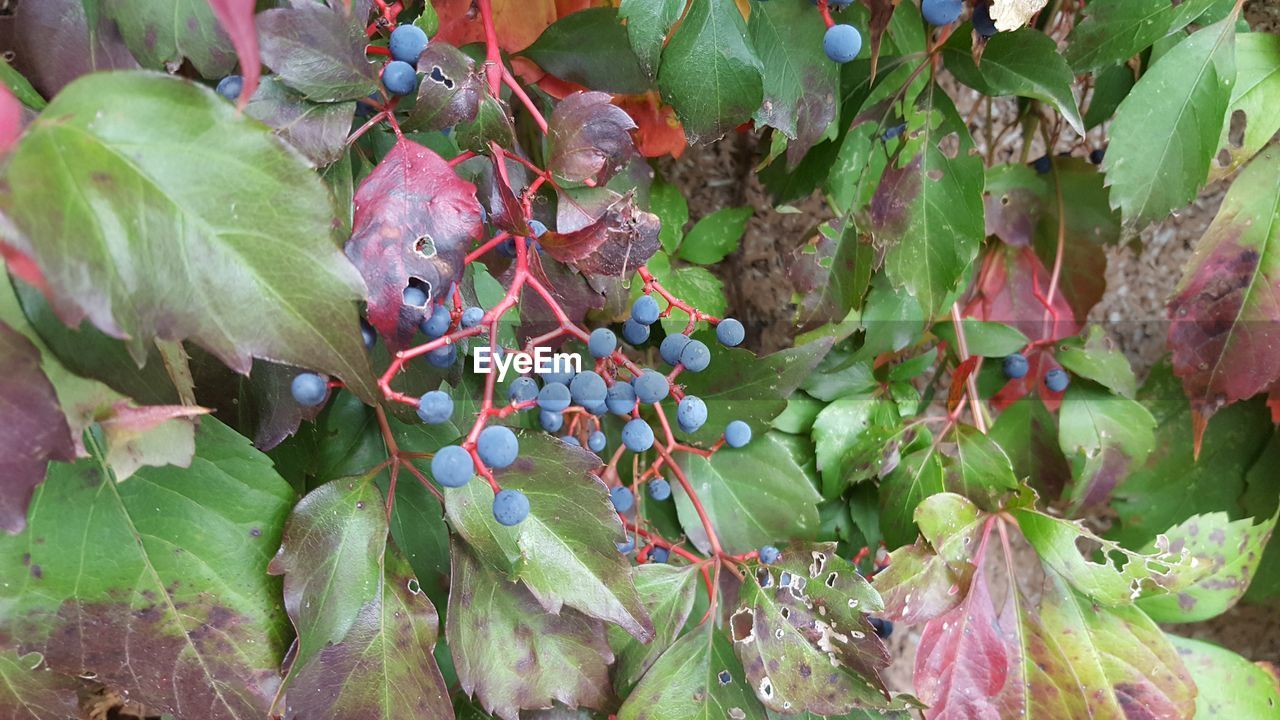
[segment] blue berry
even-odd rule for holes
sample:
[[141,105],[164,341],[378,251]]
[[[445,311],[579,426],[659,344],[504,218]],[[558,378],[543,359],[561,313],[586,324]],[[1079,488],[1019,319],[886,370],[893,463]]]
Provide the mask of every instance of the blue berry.
[[539,397],[539,389],[535,380],[529,377],[518,377],[511,384],[508,390],[508,397],[512,403],[522,403],[534,400]]
[[585,371],[575,376],[570,383],[569,387],[574,404],[586,407],[592,407],[604,402],[607,396],[607,387],[602,377],[593,371]]
[[367,321],[362,318],[360,321],[362,338],[363,343],[366,349],[372,349],[376,342],[377,336],[376,330]]
[[609,493],[610,499],[615,509],[619,512],[626,512],[633,506],[634,502],[633,494],[629,488],[623,486],[619,486],[611,489]]
[[1069,375],[1062,369],[1055,368],[1047,372],[1044,378],[1045,387],[1055,393],[1060,393],[1065,391],[1069,384]]
[[412,94],[417,86],[417,76],[415,67],[407,62],[397,60],[393,60],[384,67],[382,74],[382,84],[391,95],[404,96]]
[[575,374],[569,358],[556,354],[551,361],[551,368],[549,372],[540,373],[545,383],[559,383],[567,386],[570,382]]
[[477,439],[476,450],[482,462],[494,469],[502,469],[511,465],[515,460],[519,451],[518,441],[512,430],[504,426],[494,425],[484,428]]
[[664,501],[670,498],[671,494],[671,487],[668,481],[662,478],[656,478],[648,482],[648,493],[652,500],[659,501]]
[[598,453],[604,450],[607,444],[607,437],[602,431],[595,431],[588,436],[587,444],[589,449],[594,452]]
[[679,364],[680,354],[684,348],[691,340],[688,336],[681,334],[672,334],[665,337],[659,347],[659,353],[664,361],[668,364],[673,366]]
[[635,550],[636,545],[634,536],[629,536],[625,542],[619,543],[615,543],[618,551],[623,554],[629,554]]
[[496,494],[493,503],[493,513],[496,520],[504,526],[511,526],[518,525],[526,519],[530,510],[529,500],[521,491],[513,489],[503,489]]
[[571,403],[571,392],[566,385],[556,382],[548,382],[538,394],[538,406],[543,410],[558,413],[563,412]]
[[984,2],[976,3],[972,15],[972,21],[974,29],[982,38],[987,39],[993,36],[999,32],[990,14],[989,6]]
[[451,397],[443,391],[435,390],[425,394],[420,398],[416,414],[427,424],[438,424],[446,422],[450,419],[453,413],[453,402]]
[[905,132],[906,128],[906,123],[901,123],[899,124],[885,129],[881,137],[883,141],[887,142],[897,138]]
[[617,339],[614,333],[606,328],[597,328],[590,334],[588,342],[588,349],[592,356],[596,358],[604,358],[609,356],[613,353],[617,346]]
[[651,325],[657,321],[660,313],[660,309],[656,300],[651,295],[643,295],[635,301],[632,307],[631,316],[633,320],[644,325]]
[[581,443],[577,437],[570,435],[566,435],[559,437],[564,443],[578,447],[581,447]]
[[824,52],[830,60],[841,64],[850,62],[857,57],[862,45],[861,33],[851,25],[843,24],[837,24],[829,28],[824,35],[823,46]]
[[480,324],[483,320],[484,314],[484,310],[479,307],[473,306],[465,309],[462,314],[460,320],[461,326],[465,328],[473,327]]
[[765,545],[760,548],[758,555],[761,563],[766,565],[775,563],[778,559],[780,555],[780,551],[775,547],[771,545]]
[[735,347],[741,344],[745,338],[745,329],[741,322],[734,318],[724,318],[716,327],[716,332],[717,340],[723,345],[727,347]]
[[223,97],[234,102],[238,100],[243,90],[243,78],[239,75],[228,75],[220,80],[216,87],[216,92]]
[[549,432],[557,432],[563,425],[563,417],[562,413],[545,410],[541,410],[539,414],[539,421],[543,429]]
[[431,471],[434,478],[441,486],[453,488],[462,487],[468,483],[475,473],[474,459],[463,447],[451,445],[442,448],[435,453],[431,462]]
[[687,433],[695,432],[706,422],[708,415],[708,410],[704,401],[694,395],[686,395],[679,403],[677,407],[677,423],[682,430]]
[[1092,164],[1101,165],[1105,157],[1105,148],[1098,148],[1091,151],[1089,155],[1089,159]]
[[926,22],[936,27],[941,27],[955,22],[959,17],[963,9],[962,0],[923,0],[921,6],[922,13]]
[[316,407],[323,404],[328,394],[327,380],[322,376],[314,373],[305,372],[297,375],[291,382],[291,393],[295,401],[300,405],[306,407]]
[[874,617],[869,617],[868,620],[872,626],[877,636],[882,639],[887,639],[892,635],[894,628],[892,621]]
[[1006,378],[1015,380],[1025,377],[1028,372],[1029,366],[1027,358],[1022,353],[1014,353],[1005,357],[1002,362],[1002,371]]
[[427,353],[426,358],[427,362],[434,367],[444,369],[452,366],[456,360],[457,356],[457,346],[450,343],[437,348]]
[[409,285],[402,292],[403,305],[420,308],[425,306],[428,300],[427,293],[419,287],[415,285]]
[[680,356],[680,360],[686,369],[692,372],[700,372],[708,367],[711,361],[711,356],[709,348],[703,343],[697,340],[691,340],[683,349]]
[[637,453],[649,450],[654,445],[654,434],[652,429],[643,419],[635,418],[626,423],[621,434],[623,444],[630,450]]
[[512,238],[508,238],[497,245],[497,251],[509,258],[515,258],[517,255],[516,241]]
[[416,66],[420,55],[427,48],[429,41],[427,34],[420,28],[411,24],[398,26],[391,34],[389,42],[389,50],[393,59]]
[[650,332],[649,326],[638,322],[633,319],[628,319],[623,323],[622,334],[624,339],[629,343],[633,345],[640,345],[648,340]]
[[670,553],[668,549],[660,547],[654,546],[649,551],[648,557],[651,562],[658,563],[665,563],[668,561]]
[[640,376],[634,379],[632,383],[636,396],[641,403],[648,404],[658,403],[668,396],[670,388],[667,378],[661,373],[651,369],[646,369]]
[[533,238],[538,238],[544,235],[548,229],[543,223],[535,219],[531,219],[528,224]]
[[1049,155],[1046,154],[1038,158],[1032,162],[1032,166],[1038,174],[1044,175],[1050,173],[1052,169],[1052,160]]
[[734,420],[727,425],[724,435],[726,444],[733,448],[741,448],[748,444],[752,438],[752,431],[749,425],[740,420]]
[[432,309],[430,315],[425,318],[420,324],[420,329],[428,338],[433,339],[439,338],[448,333],[452,320],[450,311],[443,305],[435,305]]
[[609,388],[606,398],[606,406],[608,411],[618,415],[625,416],[630,415],[635,408],[636,396],[634,388],[630,383],[619,382]]

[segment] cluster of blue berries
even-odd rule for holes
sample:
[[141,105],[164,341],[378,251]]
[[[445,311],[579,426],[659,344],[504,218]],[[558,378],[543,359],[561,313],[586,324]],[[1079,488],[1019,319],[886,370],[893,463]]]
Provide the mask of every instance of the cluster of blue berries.
[[[1005,377],[1012,380],[1023,379],[1029,371],[1029,362],[1025,355],[1018,352],[1005,357],[1002,362],[1002,371]],[[1044,380],[1045,387],[1052,392],[1057,393],[1065,392],[1071,379],[1065,370],[1058,368],[1054,368],[1045,373]]]
[[385,65],[382,72],[382,83],[387,92],[396,96],[411,95],[417,88],[418,83],[417,68],[418,58],[428,45],[429,39],[423,30],[414,25],[400,25],[391,33],[389,45],[392,60]]

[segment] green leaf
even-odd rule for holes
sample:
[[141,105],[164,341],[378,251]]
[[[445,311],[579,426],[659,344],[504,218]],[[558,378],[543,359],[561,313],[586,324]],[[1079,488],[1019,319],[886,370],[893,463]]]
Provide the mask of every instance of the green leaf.
[[988,435],[969,425],[957,425],[956,430],[955,456],[946,464],[946,486],[948,491],[958,493],[973,501],[981,509],[992,513],[1003,508],[1004,501],[1019,490],[1019,484],[1014,474],[1011,461],[1002,448]]
[[1111,119],[1116,110],[1135,85],[1134,71],[1127,63],[1109,66],[1094,73],[1094,86],[1084,118],[1086,128],[1092,129]]
[[981,65],[975,64],[972,54],[972,35],[968,33],[954,33],[944,49],[944,58],[948,69],[963,83],[988,96],[1019,96],[1035,99],[1056,107],[1068,124],[1082,136],[1086,130],[1073,93],[1074,74],[1057,49],[1057,43],[1047,35],[1033,28],[1023,28],[1015,31],[998,33],[987,41],[981,57]]
[[333,209],[327,190],[297,155],[287,152],[259,123],[237,116],[234,106],[210,91],[183,80],[145,73],[118,73],[79,80],[66,88],[30,128],[11,157],[7,177],[13,191],[2,202],[30,242],[29,248],[55,292],[53,308],[64,321],[75,326],[85,316],[109,334],[128,337],[131,351],[137,359],[152,338],[195,340],[235,370],[247,374],[252,357],[262,357],[339,376],[361,398],[371,402],[375,393],[353,303],[363,296],[363,282],[332,239]]
[[0,713],[12,720],[62,720],[79,715],[77,692],[81,683],[73,677],[56,673],[42,667],[44,660],[40,653],[34,652],[21,656],[9,649],[0,651]]
[[544,70],[558,78],[581,85],[593,90],[625,94],[645,93],[650,87],[650,82],[636,56],[628,50],[628,31],[619,21],[619,11],[611,6],[585,9],[563,16],[541,33],[536,41],[521,53],[535,62]]
[[772,428],[785,433],[796,434],[809,434],[819,413],[826,407],[826,403],[816,399],[803,392],[799,391],[792,394],[787,400],[787,408],[773,420],[771,424]]
[[[1019,330],[1003,323],[965,318],[960,322],[966,337],[969,354],[983,357],[1000,358],[1022,350],[1029,344],[1028,338]],[[940,323],[933,328],[933,332],[942,340],[955,347],[957,343],[954,324],[948,323]]]
[[515,132],[508,109],[503,102],[494,98],[486,93],[480,99],[474,119],[459,123],[455,128],[454,137],[460,149],[480,153],[488,153],[490,149],[489,142],[495,142],[508,150],[515,144]]
[[663,100],[673,106],[691,143],[715,140],[750,118],[761,104],[763,97],[762,64],[748,41],[746,24],[734,0],[708,0],[690,4],[684,17],[672,35],[662,54],[662,65],[658,73],[658,84]]
[[[412,574],[436,608],[446,607],[449,569],[449,533],[440,504],[422,484],[401,471],[390,520],[390,530],[396,544],[412,569]],[[396,422],[389,419],[395,428]]]
[[905,288],[920,304],[929,318],[938,312],[971,263],[985,234],[982,202],[983,172],[981,159],[971,154],[973,144],[966,126],[945,94],[932,82],[908,117],[909,146],[883,175],[870,204],[868,228],[875,242],[885,247],[885,272],[896,287]]
[[1141,227],[1190,202],[1206,180],[1224,123],[1236,74],[1234,59],[1234,18],[1229,18],[1188,36],[1154,64],[1120,106],[1111,127],[1108,150],[1104,163],[1112,206],[1120,209],[1127,223]]
[[1054,357],[1064,368],[1074,374],[1094,381],[1122,396],[1132,399],[1136,392],[1136,379],[1128,360],[1122,352],[1115,348],[1104,330],[1095,325],[1090,327],[1087,338],[1075,337],[1068,338],[1059,343]]
[[528,497],[531,509],[527,520],[512,528],[498,524],[492,513],[493,491],[478,478],[462,488],[445,490],[447,515],[454,530],[465,539],[479,559],[514,580],[521,580],[548,612],[559,613],[565,604],[589,616],[617,624],[645,643],[653,637],[654,628],[633,583],[627,559],[617,551],[615,543],[624,541],[624,531],[603,483],[592,472],[600,463],[594,455],[566,444],[547,434],[519,431],[520,456],[513,465],[494,474],[501,487],[520,490]]
[[316,3],[302,3],[291,7],[271,9],[257,15],[256,22],[261,42],[262,61],[287,84],[314,101],[359,100],[378,90],[378,68],[366,58],[365,49],[368,41],[362,23],[339,8]]
[[1132,470],[1143,465],[1154,447],[1156,422],[1148,410],[1134,400],[1114,395],[1094,384],[1078,379],[1065,392],[1059,414],[1059,445],[1072,467],[1072,481],[1063,496],[1069,501],[1069,514],[1076,515],[1087,509],[1105,504],[1118,484]]
[[[716,315],[723,315],[727,310],[727,298],[722,281],[705,268],[674,263],[668,254],[660,252],[652,256],[646,264],[648,269],[661,284],[675,295],[703,311]],[[668,332],[678,332],[683,330],[687,323],[684,318],[662,321]],[[637,297],[642,291],[642,287],[638,285],[633,290],[633,296]]]
[[[677,460],[717,532],[722,549],[733,554],[745,553],[782,539],[815,537],[820,522],[817,506],[822,497],[805,478],[802,470],[785,446],[770,433],[760,433],[745,447],[738,449],[726,448],[709,458],[690,453],[681,454]],[[710,545],[697,513],[688,495],[672,472],[668,472],[681,522],[691,542],[704,552],[710,551]]]
[[0,604],[7,608],[0,622],[0,635],[13,640],[20,653],[40,652],[51,672],[80,676],[89,675],[155,711],[176,713],[183,708],[200,707],[201,716],[217,720],[264,718],[276,685],[273,679],[291,637],[279,594],[280,582],[265,574],[294,495],[267,460],[241,436],[212,418],[204,418],[199,428],[196,456],[190,468],[144,468],[119,485],[111,468],[103,463],[100,444],[87,439],[94,456],[73,465],[55,464],[34,498],[25,533],[0,536]]
[[748,221],[754,212],[750,206],[739,208],[721,208],[700,219],[693,227],[680,245],[679,257],[684,260],[703,265],[710,265],[720,262],[728,255],[737,250]]
[[[177,69],[186,58],[203,77],[217,78],[227,74],[236,66],[237,58],[229,37],[220,25],[208,2],[170,2],[163,0],[99,0],[93,3],[95,10],[100,1],[102,16],[114,22],[130,51],[142,66],[156,70]],[[97,12],[89,12],[91,26],[95,25]],[[85,1],[87,11],[90,3]]]
[[[1271,440],[1248,472],[1245,493],[1238,499],[1245,512],[1258,517],[1264,517],[1275,514],[1280,503],[1280,435],[1272,435]],[[1246,594],[1246,599],[1251,602],[1263,601],[1280,593],[1280,543],[1273,542],[1268,544],[1254,572],[1254,578]]]
[[650,189],[649,210],[660,218],[661,226],[659,236],[663,250],[667,253],[675,253],[679,247],[684,235],[684,228],[689,219],[689,211],[687,201],[679,188],[660,179],[655,179]]
[[1166,0],[1094,0],[1086,5],[1086,17],[1068,36],[1065,55],[1073,70],[1078,74],[1123,62],[1147,48],[1162,38],[1182,29],[1215,5],[1221,4],[1224,0],[1187,0],[1177,3]]
[[[1280,35],[1265,33],[1238,33],[1235,40],[1236,64],[1237,73],[1228,110],[1228,120],[1225,124],[1218,144],[1219,152],[1210,174],[1210,181],[1225,177],[1243,165],[1266,145],[1280,129]],[[1243,130],[1237,138],[1235,128],[1243,121]],[[1229,161],[1224,164],[1220,162],[1224,151]]]
[[13,67],[8,59],[0,59],[0,83],[7,87],[17,100],[27,107],[37,111],[43,110],[47,103],[43,97],[34,89],[29,81]]
[[674,566],[669,564],[647,563],[635,568],[636,588],[653,621],[655,632],[654,640],[644,645],[617,627],[609,627],[609,641],[617,656],[617,665],[615,671],[615,685],[622,693],[629,693],[658,659],[678,638],[690,616],[701,576],[697,565]]
[[898,466],[880,480],[880,524],[888,547],[892,549],[909,543],[916,537],[917,532],[913,517],[918,505],[927,498],[945,490],[945,478],[942,460],[934,446],[930,445],[905,455]]
[[446,638],[463,692],[477,698],[486,711],[506,720],[518,720],[522,709],[550,708],[553,700],[574,707],[602,709],[611,701],[608,667],[613,658],[601,623],[566,607],[557,614],[548,613],[523,585],[508,581],[474,557],[465,545],[455,541],[452,550],[452,574],[449,609],[446,620]]
[[852,217],[842,221],[822,224],[810,242],[799,249],[789,273],[797,292],[797,322],[806,327],[843,321],[856,308],[860,307],[872,279],[875,250],[859,232]]
[[902,421],[893,402],[885,398],[867,394],[856,394],[840,398],[829,404],[817,415],[813,423],[812,432],[816,453],[817,469],[821,472],[823,496],[828,499],[836,498],[851,485],[876,477],[887,468],[892,468],[897,461],[902,429]]
[[622,0],[617,12],[618,20],[626,20],[626,29],[630,44],[641,66],[649,77],[656,77],[664,43],[668,32],[680,17],[686,4],[684,0]]
[[889,664],[889,654],[865,615],[884,609],[880,597],[850,562],[836,555],[834,543],[813,544],[793,543],[783,547],[778,563],[768,566],[753,564],[745,575],[737,607],[728,622],[734,647],[756,696],[772,711],[788,713],[802,711],[834,716],[855,709],[895,709],[903,706],[890,697],[878,673]]
[[884,616],[895,622],[914,624],[930,621],[954,609],[964,598],[974,573],[974,567],[969,557],[977,546],[985,517],[974,504],[958,494],[942,493],[925,499],[915,509],[914,520],[919,525],[921,536],[913,545],[900,547],[891,553],[889,566],[874,576],[874,587],[881,594],[884,605]]
[[618,712],[618,720],[642,720],[661,717],[665,720],[708,720],[723,718],[736,718],[740,720],[766,720],[765,711],[753,695],[741,665],[734,654],[732,645],[713,622],[705,622],[681,638],[661,655],[648,673],[626,699]]
[[759,55],[763,74],[763,103],[753,116],[757,125],[773,127],[791,140],[787,150],[788,160],[793,165],[827,133],[828,127],[839,114],[840,86],[840,66],[827,58],[822,48],[826,27],[820,14],[813,12],[812,5],[804,0],[777,0],[753,5],[748,24],[751,44]]
[[1264,718],[1275,713],[1275,707],[1280,707],[1280,682],[1273,665],[1266,663],[1252,663],[1237,654],[1207,642],[1169,635],[1168,639],[1196,682],[1195,719],[1208,720],[1215,718]]
[[[1164,534],[1172,548],[1187,547],[1196,563],[1210,567],[1200,579],[1175,594],[1159,595],[1139,599],[1138,605],[1155,621],[1167,623],[1196,622],[1216,617],[1234,606],[1247,591],[1255,570],[1274,529],[1276,518],[1264,519],[1255,525],[1251,518],[1231,522],[1224,511],[1193,516]],[[1154,542],[1143,551],[1149,554],[1156,552],[1157,548]]]

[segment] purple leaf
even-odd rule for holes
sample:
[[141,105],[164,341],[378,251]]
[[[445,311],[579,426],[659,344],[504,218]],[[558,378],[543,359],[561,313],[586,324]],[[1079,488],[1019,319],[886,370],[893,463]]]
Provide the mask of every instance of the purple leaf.
[[316,101],[353,100],[363,98],[377,89],[377,69],[365,56],[366,39],[361,24],[341,10],[314,3],[304,3],[292,8],[278,8],[265,11],[258,16],[257,23],[260,36],[262,61],[286,83]]
[[94,71],[120,69],[136,69],[138,64],[125,45],[115,24],[104,17],[100,18],[91,31],[87,24],[83,0],[37,0],[18,4],[14,19],[15,65],[44,97],[51,98],[77,77]]
[[620,171],[636,152],[634,143],[629,132],[637,127],[629,115],[619,107],[611,104],[611,95],[599,92],[584,92],[568,96],[556,106],[549,123],[549,169],[569,181],[601,185]]
[[304,155],[318,167],[328,166],[339,159],[346,150],[346,142],[354,114],[354,103],[316,103],[307,100],[274,77],[267,77],[246,105],[246,113],[275,129],[277,134]]
[[615,276],[626,276],[652,257],[659,247],[660,222],[656,215],[639,209],[636,205],[633,194],[621,195],[610,190],[592,192],[581,204],[562,193],[558,232],[549,232],[539,240],[546,253],[559,261],[569,263],[585,273]]
[[455,47],[439,42],[432,42],[419,58],[418,65],[421,76],[416,101],[402,127],[404,131],[441,130],[476,118],[480,101],[485,95],[485,87],[473,61]]

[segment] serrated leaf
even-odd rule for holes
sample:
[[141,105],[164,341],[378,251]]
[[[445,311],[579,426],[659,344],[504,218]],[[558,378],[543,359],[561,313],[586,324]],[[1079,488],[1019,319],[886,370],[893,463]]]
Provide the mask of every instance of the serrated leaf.
[[1251,663],[1237,654],[1207,642],[1169,635],[1169,639],[1191,676],[1195,678],[1197,689],[1195,711],[1195,718],[1240,717],[1265,717],[1280,706],[1280,678],[1274,665],[1266,662]]
[[1122,396],[1132,399],[1136,392],[1136,379],[1128,360],[1113,344],[1105,332],[1099,326],[1090,326],[1087,338],[1073,337],[1059,343],[1054,358],[1067,370],[1074,374],[1094,381]]
[[441,130],[476,119],[480,103],[486,92],[483,80],[472,59],[453,46],[440,42],[432,42],[419,57],[417,66],[422,74],[418,87],[416,101],[402,125],[404,131]]
[[971,500],[984,511],[993,512],[1001,510],[1005,500],[1018,491],[1019,484],[1014,474],[1011,461],[999,444],[986,434],[969,425],[957,425],[955,433],[955,454],[946,465],[946,486],[948,491],[958,493]]
[[[709,458],[690,453],[681,455],[677,460],[718,534],[721,547],[732,554],[745,553],[784,538],[814,538],[820,523],[817,507],[822,498],[805,477],[803,471],[784,445],[771,434],[761,432],[744,448],[726,448]],[[690,499],[673,473],[668,471],[681,523],[690,539],[701,551],[710,551],[709,541]]]
[[650,77],[656,77],[663,46],[667,35],[671,28],[681,16],[686,3],[682,0],[622,0],[618,10],[618,20],[626,20],[626,29],[630,44],[641,66]]
[[[1224,127],[1210,175],[1211,182],[1228,175],[1243,165],[1267,144],[1280,129],[1280,36],[1267,33],[1238,33],[1235,40],[1237,77],[1232,90],[1227,122]],[[1243,128],[1236,137],[1236,127],[1243,121]],[[1223,164],[1224,152],[1228,161]]]
[[[1167,623],[1196,622],[1216,617],[1234,606],[1247,591],[1264,549],[1271,538],[1276,521],[1274,517],[1255,523],[1251,518],[1231,522],[1224,511],[1193,516],[1165,533],[1172,551],[1187,547],[1196,563],[1210,568],[1202,577],[1176,593],[1141,598],[1137,605],[1154,620]],[[1155,542],[1143,550],[1148,554],[1158,552]]]
[[637,591],[653,621],[656,637],[649,643],[643,644],[617,627],[609,627],[609,642],[618,658],[615,673],[615,687],[628,696],[658,659],[679,637],[690,615],[701,578],[698,565],[673,566],[669,564],[647,563],[636,568],[634,578]]
[[479,479],[462,488],[445,490],[447,515],[454,530],[465,539],[478,558],[514,580],[521,580],[548,612],[558,613],[565,604],[587,615],[617,624],[642,642],[653,638],[654,628],[633,583],[627,559],[617,551],[615,543],[624,541],[624,530],[603,483],[590,472],[599,464],[594,455],[570,446],[544,433],[519,432],[520,454],[514,464],[493,474],[502,487],[520,490],[530,499],[530,516],[514,528],[499,525],[492,514],[493,491]]
[[615,175],[636,153],[629,131],[636,129],[636,124],[625,111],[611,103],[611,96],[601,92],[578,92],[570,95],[557,104],[549,121],[548,140],[548,169],[570,182],[590,181],[601,186]]
[[687,11],[662,52],[662,64],[657,77],[663,100],[674,107],[691,142],[716,140],[753,115],[763,100],[762,64],[748,41],[746,23],[733,0],[709,0],[688,5]]
[[540,239],[542,249],[554,259],[571,265],[583,273],[622,277],[628,276],[655,254],[659,246],[659,222],[656,216],[638,208],[633,191],[623,195],[606,188],[592,188],[579,192],[575,198],[562,192],[558,212],[557,229],[543,235]]
[[1064,496],[1069,502],[1069,514],[1076,516],[1086,509],[1105,504],[1118,484],[1135,468],[1140,467],[1154,448],[1156,423],[1148,411],[1134,400],[1112,394],[1099,386],[1080,380],[1071,384],[1063,397],[1059,417],[1059,444],[1072,468],[1072,480]]
[[567,608],[557,614],[547,613],[523,585],[509,582],[475,558],[465,546],[455,541],[451,554],[453,565],[446,635],[463,692],[475,696],[486,711],[506,720],[518,720],[520,710],[552,707],[553,701],[576,707],[605,708],[611,699],[607,668],[613,658],[600,623]]
[[[1003,323],[965,318],[960,322],[965,334],[970,355],[995,358],[1000,358],[1019,351],[1026,347],[1029,343],[1027,336],[1017,329]],[[932,331],[949,344],[956,345],[955,325],[951,324],[938,324]]]
[[1206,180],[1224,122],[1236,74],[1234,59],[1234,16],[1200,30],[1173,47],[1140,79],[1118,110],[1110,129],[1108,151],[1103,164],[1111,191],[1111,205],[1121,210],[1126,222],[1139,228],[1190,202]]
[[661,655],[651,669],[627,698],[618,712],[618,720],[642,720],[661,717],[665,720],[708,720],[723,718],[736,718],[740,720],[765,720],[765,710],[751,693],[746,677],[729,641],[713,622],[705,622],[681,638]]
[[917,506],[913,517],[920,528],[921,536],[914,545],[901,547],[891,553],[889,565],[874,576],[874,587],[881,595],[884,605],[883,616],[893,621],[910,625],[932,620],[955,608],[964,598],[974,573],[970,557],[979,538],[985,518],[974,504],[957,494],[943,493],[927,498]]
[[467,150],[481,154],[487,154],[493,152],[490,143],[496,143],[501,147],[509,150],[515,147],[515,130],[508,107],[504,102],[486,93],[482,93],[477,108],[474,119],[459,122],[455,128],[453,137],[461,150]]
[[108,334],[129,338],[130,352],[138,359],[151,338],[195,340],[237,372],[247,373],[254,356],[336,375],[367,402],[374,397],[371,373],[360,337],[354,301],[362,295],[362,282],[332,241],[333,208],[327,190],[298,156],[285,150],[260,123],[238,117],[233,106],[209,90],[179,79],[140,73],[119,73],[80,80],[64,90],[29,130],[11,158],[7,176],[13,192],[3,201],[30,243],[30,252],[56,292],[51,303],[61,319],[74,327],[86,316]]
[[290,634],[278,596],[279,583],[264,573],[293,499],[292,491],[248,441],[211,417],[203,419],[197,439],[197,458],[191,469],[146,468],[119,485],[96,445],[89,445],[96,456],[73,465],[56,464],[34,500],[25,534],[0,537],[0,595],[7,610],[0,624],[0,634],[15,639],[20,653],[41,652],[50,671],[71,675],[91,675],[154,711],[178,714],[198,706],[201,716],[215,720],[263,718],[278,684],[276,672]]
[[878,673],[890,663],[888,651],[865,616],[883,609],[880,597],[850,562],[836,555],[834,543],[791,543],[783,548],[778,562],[767,566],[756,564],[749,566],[740,592],[739,603],[728,623],[734,648],[745,669],[748,680],[760,701],[776,712],[804,711],[822,715],[837,715],[855,709],[895,709],[903,706],[891,699]]
[[356,107],[353,103],[312,103],[289,89],[275,77],[268,77],[259,86],[257,91],[250,99],[245,109],[247,114],[272,127],[278,135],[304,155],[317,167],[326,166],[338,160],[346,150],[346,142]]
[[1173,366],[1194,409],[1201,419],[1196,431],[1197,448],[1204,423],[1223,407],[1262,392],[1280,380],[1280,355],[1269,351],[1280,339],[1280,251],[1280,151],[1272,147],[1258,155],[1233,183],[1214,220],[1200,240],[1169,305],[1169,344],[1173,351]]
[[261,44],[262,62],[270,68],[287,84],[315,101],[361,100],[378,88],[377,68],[365,56],[366,39],[361,22],[340,8],[307,2],[290,7],[271,9],[258,15],[257,23]]
[[680,246],[679,257],[684,260],[703,265],[715,264],[737,250],[748,221],[755,211],[749,207],[740,208],[721,208],[699,219],[684,239]]
[[1085,17],[1068,36],[1065,54],[1076,74],[1123,62],[1165,37],[1185,27],[1222,0],[1187,0],[1178,4],[1165,0],[1095,0],[1087,5]]
[[639,94],[647,91],[651,85],[638,58],[628,50],[628,31],[619,21],[619,10],[611,7],[590,7],[563,15],[541,34],[522,54],[535,62],[544,70],[557,78],[595,90],[623,94]]
[[863,394],[855,394],[840,398],[826,405],[814,418],[812,430],[818,471],[822,477],[823,496],[828,499],[837,497],[851,485],[873,478],[892,469],[898,461],[902,422],[895,404],[886,398]]
[[839,115],[840,89],[840,66],[827,58],[821,47],[826,28],[819,13],[813,13],[812,5],[801,0],[782,0],[753,5],[748,25],[751,42],[761,61],[763,80],[763,102],[754,116],[757,125],[774,127],[791,140],[787,149],[788,161],[793,165],[823,137],[832,121]]
[[975,63],[972,53],[972,35],[968,33],[955,33],[945,47],[944,56],[948,69],[963,83],[988,96],[1018,96],[1036,99],[1056,107],[1068,124],[1081,135],[1086,131],[1073,93],[1074,75],[1058,51],[1056,42],[1046,34],[1031,28],[1022,28],[1019,22],[1015,31],[998,33],[987,41],[982,52],[980,65]]
[[362,181],[355,195],[354,229],[345,251],[365,279],[368,289],[368,319],[393,348],[398,349],[410,342],[423,316],[423,308],[405,306],[402,293],[415,279],[428,294],[428,305],[439,301],[461,277],[464,256],[482,235],[481,207],[476,197],[475,186],[459,177],[449,163],[429,149],[408,140],[401,140],[385,155],[373,172]]
[[100,0],[100,11],[103,18],[114,21],[134,57],[146,68],[158,70],[177,68],[186,58],[204,77],[219,77],[227,74],[235,65],[237,59],[230,38],[218,22],[208,2],[157,2],[153,0]]

